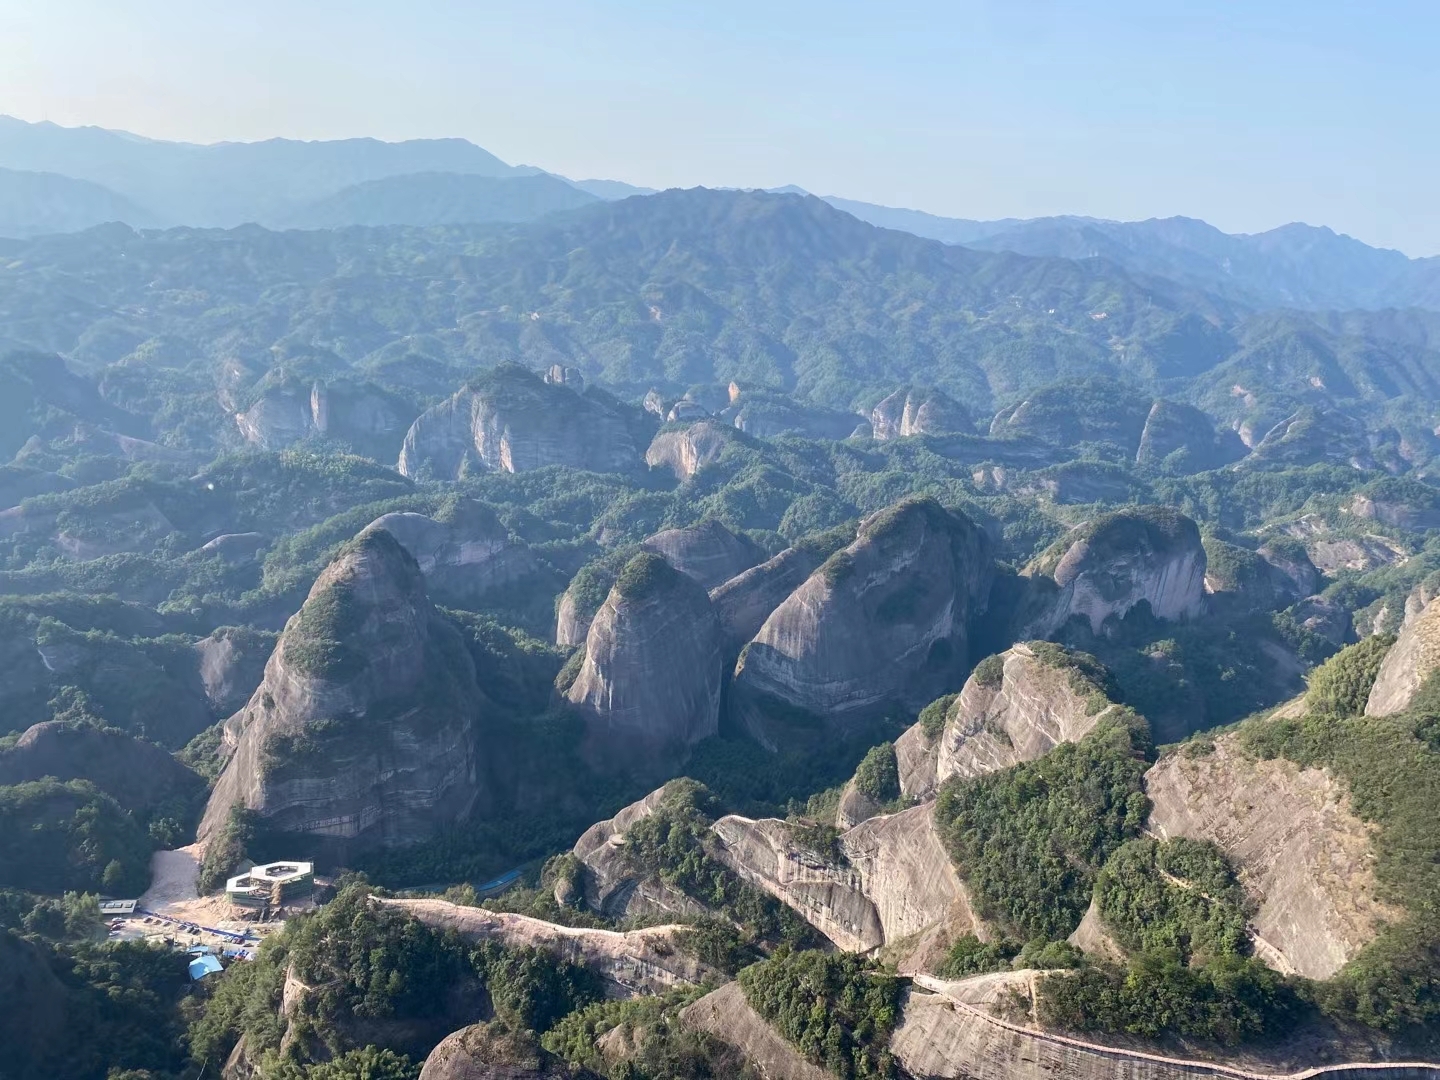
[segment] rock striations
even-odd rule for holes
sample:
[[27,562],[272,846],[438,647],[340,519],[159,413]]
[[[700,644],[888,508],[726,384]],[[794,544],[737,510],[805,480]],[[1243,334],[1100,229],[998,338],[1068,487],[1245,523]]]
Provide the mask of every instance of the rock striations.
[[916,435],[972,431],[974,424],[964,408],[943,392],[936,390],[925,391],[903,388],[884,398],[870,413],[869,419],[874,439],[884,441]]
[[721,585],[764,560],[764,553],[750,538],[735,533],[718,521],[710,519],[688,528],[664,530],[642,541],[642,548],[661,556],[674,568],[694,580],[708,591]]
[[1383,716],[1401,712],[1408,708],[1427,679],[1440,669],[1440,602],[1432,600],[1415,613],[1408,611],[1403,626],[1395,643],[1386,654],[1368,698],[1366,715]]
[[1097,634],[1108,617],[1121,617],[1144,600],[1156,617],[1173,621],[1197,616],[1204,611],[1206,556],[1195,522],[1166,507],[1148,507],[1111,512],[1073,530],[1027,567],[1025,572],[1037,586],[1035,602],[1039,610],[1019,636],[1041,638],[1049,636],[1073,616],[1083,616]]
[[1330,977],[1401,913],[1379,900],[1374,875],[1374,829],[1354,816],[1344,784],[1320,769],[1304,769],[1284,760],[1258,761],[1246,755],[1233,733],[1215,740],[1213,751],[1200,755],[1175,752],[1162,757],[1145,775],[1145,788],[1153,806],[1148,830],[1160,837],[1182,836],[1214,842],[1231,858],[1257,907],[1253,922],[1257,956],[1276,969],[1318,979]]
[[773,748],[798,727],[814,731],[814,718],[821,718],[827,730],[842,731],[892,706],[917,708],[957,683],[969,666],[968,623],[986,604],[992,570],[989,540],[967,517],[947,511],[931,498],[906,500],[865,520],[854,543],[834,554],[771,614],[742,652],[735,673],[735,696],[742,722],[760,742]]
[[1049,642],[1022,643],[981,663],[947,710],[943,730],[934,738],[918,722],[896,741],[896,753],[902,793],[910,798],[930,798],[951,776],[972,777],[1040,758],[1061,743],[1078,741],[1090,732],[1101,717],[1114,706],[1105,698],[1100,667]]
[[806,581],[823,560],[814,548],[798,546],[787,549],[774,557],[737,575],[711,591],[710,597],[720,622],[728,656],[732,662],[742,646],[758,633],[772,612]]
[[457,499],[448,503],[433,518],[417,513],[389,513],[374,521],[369,528],[386,530],[412,555],[425,577],[427,592],[438,601],[463,605],[473,603],[536,572],[537,561],[527,546],[513,539],[493,511],[472,499]]
[[934,824],[932,803],[890,815],[871,818],[840,835],[835,851],[818,852],[806,846],[790,823],[776,819],[753,820],[736,816],[721,818],[712,828],[721,845],[719,857],[740,876],[785,902],[842,950],[864,952],[935,932],[975,933],[980,927],[967,891],[956,872]]
[[587,723],[587,751],[592,760],[603,767],[649,768],[682,760],[692,745],[717,732],[722,676],[722,644],[719,624],[705,590],[658,555],[643,551],[628,563],[589,627],[582,667],[567,693],[568,700],[582,710]]
[[680,429],[670,428],[657,433],[646,452],[645,460],[650,467],[667,469],[681,482],[689,480],[696,472],[719,459],[728,445],[741,437],[736,429],[716,420],[706,419]]
[[534,373],[514,365],[504,365],[474,381],[469,387],[417,417],[405,437],[398,464],[399,472],[410,478],[456,479],[471,470],[519,472],[556,464],[602,472],[627,471],[640,465],[640,455],[625,409],[601,390],[578,391],[567,385],[547,383]]
[[402,844],[431,836],[436,827],[464,816],[480,793],[471,731],[483,705],[473,666],[458,632],[429,604],[418,564],[387,531],[375,530],[363,533],[321,574],[301,611],[290,620],[249,704],[226,723],[224,740],[231,757],[212,794],[199,832],[202,840],[217,832],[237,804],[253,809],[270,829],[328,839],[341,847]]

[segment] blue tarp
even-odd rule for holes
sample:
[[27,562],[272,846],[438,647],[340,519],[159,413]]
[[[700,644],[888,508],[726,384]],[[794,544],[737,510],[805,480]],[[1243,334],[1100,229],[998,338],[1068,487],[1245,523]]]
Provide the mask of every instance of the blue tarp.
[[205,955],[197,957],[189,963],[188,967],[190,978],[194,980],[200,980],[208,975],[222,971],[221,961],[213,955]]

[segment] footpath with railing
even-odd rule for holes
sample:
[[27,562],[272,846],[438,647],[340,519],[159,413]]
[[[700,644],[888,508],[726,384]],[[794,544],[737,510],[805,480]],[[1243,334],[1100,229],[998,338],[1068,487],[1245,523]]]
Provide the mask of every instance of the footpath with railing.
[[1232,1080],[1364,1080],[1370,1078],[1389,1080],[1440,1080],[1440,1064],[1412,1062],[1351,1063],[1315,1067],[1292,1073],[1257,1072],[1219,1063],[1171,1057],[1095,1043],[1010,1022],[951,995],[943,981],[924,975],[916,975],[911,977],[914,984],[943,998],[958,1010],[997,1028],[1046,1043],[1122,1060],[1149,1062],[1202,1077],[1210,1076]]

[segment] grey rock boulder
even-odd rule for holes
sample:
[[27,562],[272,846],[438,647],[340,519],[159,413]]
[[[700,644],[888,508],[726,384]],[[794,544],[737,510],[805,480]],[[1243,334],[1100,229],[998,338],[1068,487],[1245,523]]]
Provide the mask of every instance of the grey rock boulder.
[[384,530],[393,535],[415,560],[425,577],[427,593],[438,601],[461,605],[474,603],[533,574],[539,567],[529,547],[514,539],[492,510],[471,499],[454,499],[433,518],[417,513],[391,513],[378,518],[367,528]]
[[855,541],[829,558],[765,620],[762,628],[740,653],[733,687],[738,718],[762,744],[772,747],[809,733],[842,734],[894,706],[917,709],[960,682],[969,667],[969,622],[986,607],[993,568],[990,543],[983,531],[964,516],[947,511],[931,498],[906,500],[863,521]]
[[722,653],[720,626],[704,589],[659,556],[645,551],[630,560],[588,629],[584,662],[566,696],[586,717],[588,754],[601,767],[646,770],[682,761],[691,746],[718,731]]
[[642,541],[642,548],[663,557],[670,565],[708,590],[716,588],[764,560],[764,551],[746,536],[732,532],[721,523],[712,519],[688,528],[665,530]]
[[473,734],[484,705],[471,659],[457,630],[431,607],[418,564],[388,532],[365,531],[321,574],[301,611],[290,620],[248,705],[227,722],[223,736],[230,758],[212,793],[199,832],[203,841],[216,833],[236,805],[255,811],[269,830],[307,835],[312,844],[326,842],[342,851],[415,842],[467,814],[481,793]]

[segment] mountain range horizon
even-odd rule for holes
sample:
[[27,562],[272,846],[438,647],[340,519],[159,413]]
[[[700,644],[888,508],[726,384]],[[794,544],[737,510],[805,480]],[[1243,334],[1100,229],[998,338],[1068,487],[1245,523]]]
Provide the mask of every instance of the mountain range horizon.
[[[571,178],[529,163],[510,164],[469,139],[458,137],[387,140],[367,136],[306,140],[278,136],[260,140],[224,140],[201,142],[162,139],[99,125],[64,126],[48,120],[30,121],[0,113],[0,174],[26,173],[88,183],[105,190],[88,194],[108,199],[137,219],[114,218],[138,228],[188,225],[225,227],[252,222],[236,220],[201,221],[157,212],[128,191],[125,178],[107,183],[91,174],[104,174],[114,168],[82,159],[84,151],[103,152],[105,142],[139,148],[179,155],[223,157],[268,151],[278,155],[331,152],[358,158],[367,151],[401,160],[405,151],[416,155],[418,167],[366,178],[370,180],[436,173],[499,177],[549,176],[602,200],[654,194],[663,189],[611,178]],[[1256,232],[1226,232],[1200,217],[1182,213],[1141,218],[1117,218],[1074,213],[1030,217],[970,218],[954,217],[919,208],[858,200],[832,193],[824,194],[796,185],[734,187],[726,185],[701,184],[705,187],[815,196],[870,223],[949,243],[970,245],[1009,230],[1062,222],[1075,227],[1174,224],[1179,227],[1201,224],[1226,238],[1255,239],[1304,230],[1342,241],[1352,241],[1372,251],[1397,254],[1414,263],[1440,258],[1440,254],[1422,257],[1369,243],[1326,225],[1293,220]],[[4,205],[13,199],[12,184],[0,189],[0,236],[18,238],[43,234],[44,228],[19,229]],[[289,227],[335,227],[305,223]],[[286,224],[256,220],[257,225]]]

